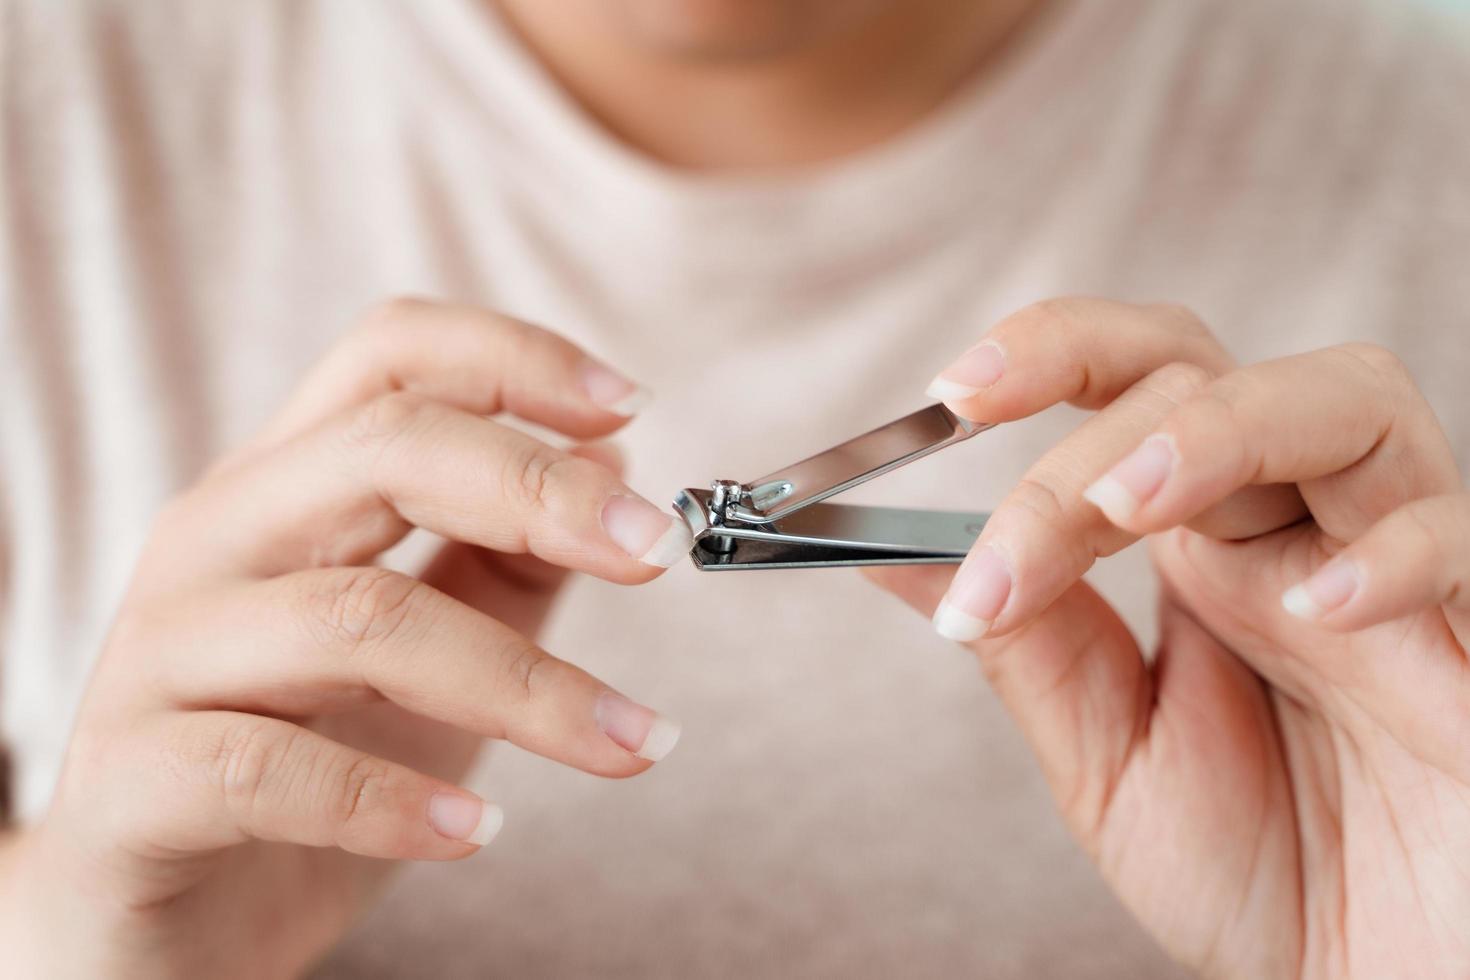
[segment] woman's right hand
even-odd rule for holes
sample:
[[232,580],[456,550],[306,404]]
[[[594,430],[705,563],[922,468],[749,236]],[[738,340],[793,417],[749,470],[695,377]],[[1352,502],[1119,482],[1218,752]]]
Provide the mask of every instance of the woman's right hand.
[[[565,453],[485,417],[503,411],[582,440],[604,436],[622,425],[638,389],[557,336],[492,313],[400,300],[378,310],[334,349],[263,433],[164,509],[88,687],[52,807],[43,821],[23,833],[7,858],[0,925],[9,969],[29,976],[283,976],[301,971],[335,942],[371,893],[388,859],[459,859],[474,853],[500,828],[500,810],[457,785],[482,738],[501,739],[603,777],[638,774],[673,748],[678,727],[531,641],[566,568],[628,585],[650,581],[688,549],[687,531],[670,513],[636,496],[590,449]],[[373,567],[375,558],[417,525],[449,540],[420,579]]]

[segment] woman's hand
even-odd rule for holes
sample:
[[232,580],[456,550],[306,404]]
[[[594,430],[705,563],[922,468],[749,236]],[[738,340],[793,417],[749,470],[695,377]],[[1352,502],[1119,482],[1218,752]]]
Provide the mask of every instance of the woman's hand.
[[[1174,956],[1205,974],[1234,977],[1461,977],[1470,973],[1470,504],[1445,436],[1402,364],[1380,348],[1350,345],[1238,369],[1195,318],[1177,309],[1073,299],[1046,303],[1010,318],[939,377],[931,391],[968,419],[1005,422],[1065,400],[1098,413],[1037,463],[997,510],[954,580],[937,568],[883,569],[872,576],[924,612],[935,611],[940,632],[969,644],[1032,744],[1068,823],[1119,895]],[[1079,578],[1093,563],[1146,535],[1162,583],[1160,649],[1148,663],[1116,613]]]
[[[593,449],[565,453],[484,417],[504,411],[578,439],[600,437],[622,426],[637,389],[563,340],[513,320],[473,310],[400,300],[374,314],[330,354],[262,435],[170,505],[158,522],[86,694],[53,808],[7,855],[3,926],[8,972],[40,976],[277,976],[300,972],[344,931],[387,865],[366,858],[446,860],[473,855],[500,827],[500,810],[455,785],[483,738],[505,739],[566,765],[613,778],[638,774],[672,748],[679,728],[531,642],[566,568],[629,584],[650,581],[687,549],[687,532],[670,514],[633,494]],[[420,580],[374,567],[374,558],[417,525],[450,539]]]

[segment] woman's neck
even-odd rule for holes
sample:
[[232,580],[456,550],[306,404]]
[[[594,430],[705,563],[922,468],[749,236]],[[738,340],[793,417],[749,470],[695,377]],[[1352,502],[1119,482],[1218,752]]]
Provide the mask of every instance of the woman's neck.
[[495,0],[507,20],[572,97],[613,134],[635,148],[671,165],[703,171],[762,171],[833,159],[885,141],[923,116],[999,58],[1042,2],[1033,0],[828,0],[826,16],[796,16],[801,7],[824,7],[781,0]]

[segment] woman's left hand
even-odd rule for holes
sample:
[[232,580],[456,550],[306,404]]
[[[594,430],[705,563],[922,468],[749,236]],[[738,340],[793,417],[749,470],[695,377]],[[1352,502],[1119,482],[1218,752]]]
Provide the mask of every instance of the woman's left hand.
[[[871,577],[935,618],[939,631],[970,646],[1036,751],[1067,822],[1125,903],[1177,959],[1211,976],[1430,977],[1470,975],[1470,497],[1435,416],[1398,358],[1376,346],[1348,345],[1237,369],[1208,331],[1184,310],[1090,300],[1042,303],[1007,320],[942,374],[931,391],[968,419],[996,422],[1022,418],[1060,401],[1098,410],[1095,416],[1040,460],[996,511],[957,575],[933,566],[874,570]],[[1159,652],[1147,661],[1118,615],[1080,578],[1091,564],[1146,535],[1161,580]]]

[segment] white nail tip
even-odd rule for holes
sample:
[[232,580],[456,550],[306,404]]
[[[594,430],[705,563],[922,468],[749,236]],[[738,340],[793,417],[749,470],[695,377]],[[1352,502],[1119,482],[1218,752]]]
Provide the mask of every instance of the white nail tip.
[[1095,505],[1114,523],[1120,523],[1127,520],[1140,508],[1140,502],[1132,493],[1113,477],[1105,475],[1083,491],[1082,497]]
[[665,531],[639,560],[647,564],[662,568],[669,568],[688,553],[692,547],[692,536],[688,527],[682,519],[672,516],[669,527]]
[[504,813],[501,807],[488,803],[484,805],[480,819],[474,830],[466,839],[470,843],[482,846],[489,844],[496,836],[504,824]]
[[608,412],[625,417],[631,417],[635,415],[650,403],[653,397],[650,391],[642,387],[638,387],[627,395],[611,404],[604,406]]
[[639,757],[652,762],[658,762],[667,756],[677,744],[681,734],[681,727],[679,723],[659,715],[654,721],[640,748],[635,754]]
[[1297,585],[1285,591],[1281,598],[1281,603],[1284,609],[1292,615],[1305,620],[1317,620],[1322,616],[1323,610],[1307,593],[1303,586]]
[[940,401],[962,400],[978,393],[983,389],[954,382],[937,376],[925,390],[925,395]]
[[934,628],[940,636],[959,642],[970,642],[981,638],[989,630],[990,622],[970,615],[942,601],[937,608],[933,618]]

